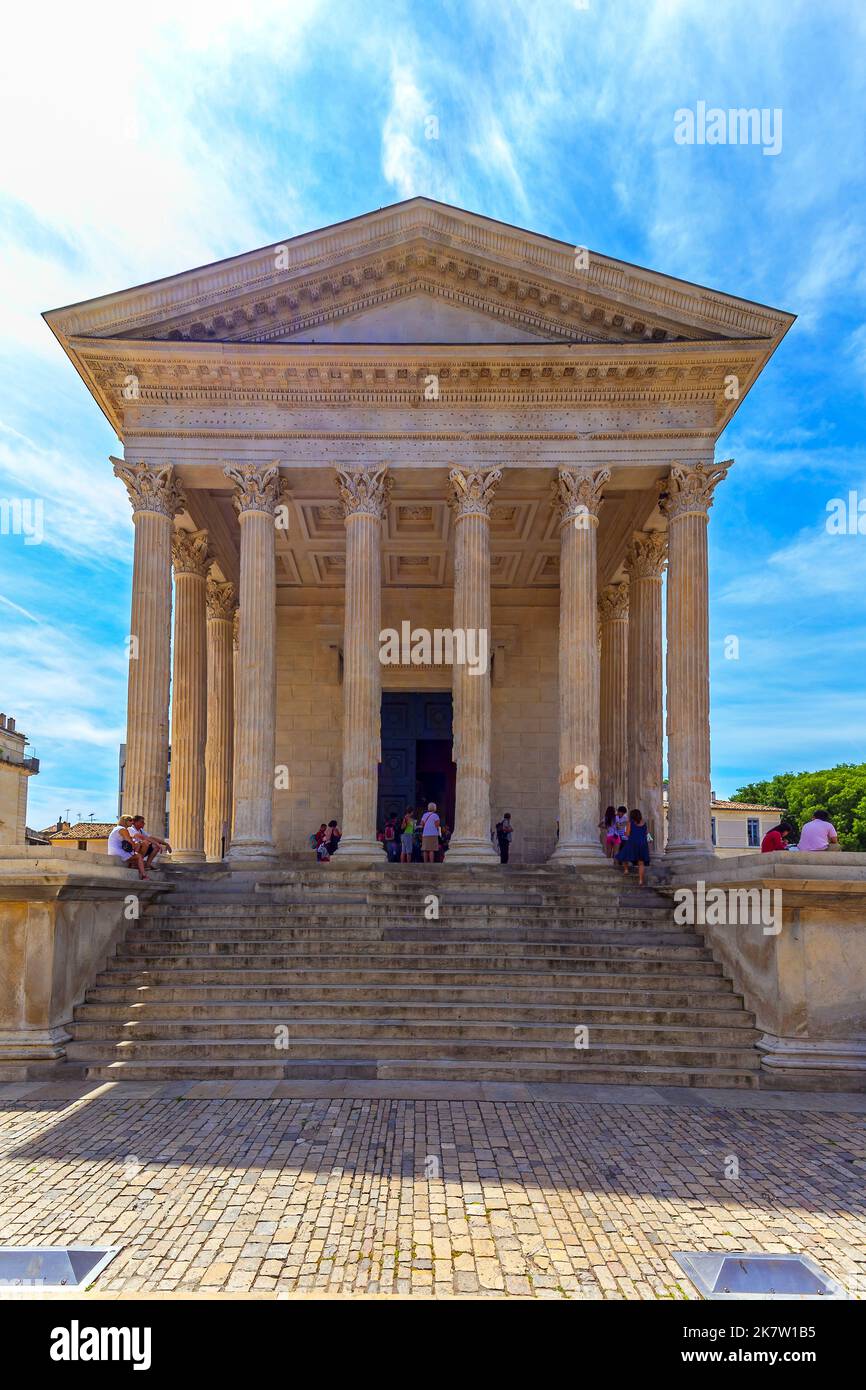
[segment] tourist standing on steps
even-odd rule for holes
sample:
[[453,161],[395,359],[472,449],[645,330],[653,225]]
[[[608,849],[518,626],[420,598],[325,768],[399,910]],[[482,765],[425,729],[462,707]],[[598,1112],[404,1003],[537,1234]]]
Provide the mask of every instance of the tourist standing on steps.
[[607,807],[603,818],[598,827],[602,835],[604,850],[606,857],[610,858],[614,855],[620,844],[620,837],[615,827],[616,813],[615,809],[612,805]]
[[615,833],[621,842],[627,834],[628,830],[629,818],[627,806],[621,805],[616,810],[614,822]]
[[421,845],[424,863],[432,863],[439,846],[439,837],[441,826],[440,820],[436,809],[436,803],[430,802],[421,820],[422,840]]
[[401,823],[400,858],[400,863],[409,863],[412,859],[412,855],[415,824],[414,810],[409,806],[403,815]]
[[622,866],[623,874],[627,876],[631,865],[636,864],[638,868],[639,887],[645,885],[645,869],[650,863],[648,831],[640,810],[634,808],[629,815],[626,834],[615,857]]
[[501,863],[506,865],[509,861],[509,852],[513,831],[510,813],[506,813],[496,827],[496,834]]

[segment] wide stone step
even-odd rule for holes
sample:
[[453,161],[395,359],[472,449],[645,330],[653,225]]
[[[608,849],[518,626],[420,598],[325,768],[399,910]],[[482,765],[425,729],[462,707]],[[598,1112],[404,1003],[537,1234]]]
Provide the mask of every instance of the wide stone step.
[[[674,970],[660,962],[634,962],[626,969],[612,970],[608,961],[583,961],[579,969],[538,971],[493,968],[470,970],[445,969],[375,968],[283,968],[269,963],[255,968],[249,964],[217,967],[209,957],[193,963],[149,962],[138,968],[128,968],[125,963],[114,965],[97,977],[97,983],[151,984],[196,983],[235,985],[266,983],[284,986],[294,984],[332,985],[339,983],[371,986],[404,985],[519,985],[527,988],[548,986],[554,978],[561,987],[586,988],[601,977],[606,977],[623,988],[648,988],[677,989],[687,980],[691,990],[716,989],[722,977],[720,966],[699,971],[678,964]],[[693,961],[693,967],[705,964]]]
[[[206,946],[208,954],[269,954],[279,947],[297,959],[313,957],[352,960],[363,956],[385,956],[397,960],[416,958],[441,958],[443,941],[390,939],[386,942],[378,941],[360,942],[350,939],[335,942],[324,937],[320,940],[290,943],[276,930],[267,936],[261,936],[258,931],[230,936],[178,934],[165,929],[158,934],[136,933],[118,952],[118,958],[148,955],[170,956],[201,953]],[[550,943],[495,941],[495,951],[479,953],[479,942],[456,940],[446,942],[450,956],[524,960],[576,960],[601,957],[625,961],[633,959],[712,960],[712,954],[706,946],[652,943],[642,944],[597,941]]]
[[453,1019],[440,1020],[398,1019],[387,1016],[365,1018],[297,1017],[292,1011],[282,1021],[241,1018],[217,1020],[210,1018],[181,1021],[137,1017],[122,1024],[86,1020],[76,1023],[75,1043],[94,1040],[118,1042],[127,1039],[137,1043],[188,1040],[198,1045],[241,1038],[248,1043],[258,1040],[272,1048],[287,1027],[290,1047],[294,1032],[300,1032],[308,1044],[315,1040],[354,1039],[360,1042],[401,1039],[416,1045],[428,1040],[478,1041],[482,1045],[505,1041],[575,1045],[575,1027],[586,1027],[589,1047],[618,1044],[654,1047],[658,1045],[712,1047],[743,1046],[757,1041],[757,1030],[692,1023],[684,1025],[618,1023],[588,1015],[577,1021],[572,1017],[546,1022],[495,1018],[479,1021]]
[[201,1062],[135,1061],[94,1062],[87,1068],[87,1077],[94,1080],[148,1082],[214,1080],[218,1081],[355,1080],[381,1080],[434,1082],[579,1084],[751,1089],[758,1086],[758,1074],[750,1069],[731,1067],[687,1067],[664,1065],[610,1065],[565,1067],[555,1064],[523,1063],[461,1063],[441,1060],[393,1059],[379,1064],[340,1057],[329,1062],[296,1060],[290,1063],[259,1063],[241,1062],[209,1063],[205,1071]]
[[[410,1059],[556,1063],[563,1067],[578,1055],[581,1066],[590,1069],[597,1065],[658,1065],[696,1067],[732,1066],[746,1070],[761,1063],[755,1047],[730,1044],[653,1043],[609,1044],[600,1041],[597,1046],[575,1049],[572,1036],[557,1042],[446,1038],[424,1038],[292,1037],[285,1053],[302,1060],[320,1061],[332,1057],[379,1062],[395,1058]],[[116,1043],[111,1050],[118,1058],[156,1061],[177,1060],[219,1062],[227,1058],[239,1061],[254,1060],[266,1062],[278,1051],[271,1040],[237,1037],[225,1040],[214,1038],[141,1041],[126,1039]],[[73,1041],[66,1046],[70,1060],[91,1060],[98,1045],[91,1041]]]
[[[145,1002],[181,1003],[194,1008],[215,1002],[242,1001],[253,1004],[274,1003],[281,1007],[311,1002],[355,1006],[373,1001],[402,1004],[415,1010],[420,1004],[461,1006],[465,1004],[510,1005],[575,1008],[597,1003],[601,1007],[639,1007],[680,1008],[697,1007],[694,989],[675,988],[661,989],[655,981],[652,988],[623,988],[616,977],[581,988],[550,984],[544,987],[483,986],[431,986],[428,982],[412,985],[353,985],[343,981],[329,986],[320,983],[279,985],[270,982],[248,985],[234,980],[222,985],[202,983],[197,977],[180,984],[170,975],[168,984],[156,982],[125,984],[104,983],[87,991],[85,1000],[130,1005]],[[742,1000],[734,994],[731,981],[720,977],[715,988],[700,991],[698,1007],[735,1010],[742,1008]]]
[[[102,1002],[103,991],[94,991],[94,1002],[82,1004],[75,1009],[76,1037],[114,1037],[126,1023],[136,1020],[140,1028],[178,1021],[191,1027],[198,1021],[250,1028],[252,1021],[273,1024],[287,1022],[287,1010],[291,1020],[406,1020],[422,1024],[432,1020],[452,1020],[463,1023],[505,1019],[512,1023],[556,1022],[572,1026],[575,1020],[574,1006],[547,1002],[535,1004],[459,1002],[429,1003],[421,1000],[399,1004],[384,1000],[288,1000],[270,1001],[229,999],[171,1002],[125,1002]],[[755,1017],[737,1006],[737,998],[727,995],[728,1007],[647,1007],[583,1003],[580,1020],[591,1025],[597,1020],[602,1024],[753,1028]],[[84,1025],[108,1029],[101,1033],[83,1031]]]
[[[175,949],[161,948],[157,951],[137,950],[130,946],[119,949],[113,960],[120,969],[139,968],[151,970],[209,968],[225,962],[242,969],[347,970],[390,970],[423,971],[441,964],[443,952],[397,951],[386,945],[378,948],[370,946],[358,951],[308,953],[296,947],[275,951],[271,943],[236,943],[237,949],[222,949],[212,943],[207,951],[192,948],[186,943],[175,943]],[[622,969],[630,973],[654,973],[675,969],[686,976],[722,973],[709,952],[680,953],[676,949],[600,948],[592,947],[569,955],[543,953],[534,955],[510,954],[493,951],[462,954],[455,958],[455,966],[461,970],[499,972],[589,971]]]

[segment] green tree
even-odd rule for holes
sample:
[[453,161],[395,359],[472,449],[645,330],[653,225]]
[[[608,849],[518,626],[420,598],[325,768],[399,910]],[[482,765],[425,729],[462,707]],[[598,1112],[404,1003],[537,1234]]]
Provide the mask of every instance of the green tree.
[[819,808],[827,811],[838,833],[840,844],[844,849],[866,851],[866,763],[856,764],[841,764],[823,771],[781,774],[740,788],[730,798],[734,801],[780,806],[799,829]]

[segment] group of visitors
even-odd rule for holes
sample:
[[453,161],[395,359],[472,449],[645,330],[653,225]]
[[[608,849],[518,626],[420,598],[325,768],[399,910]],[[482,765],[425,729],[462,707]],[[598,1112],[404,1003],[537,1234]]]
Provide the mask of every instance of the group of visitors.
[[310,836],[310,847],[315,851],[317,863],[326,863],[336,854],[342,835],[342,831],[336,820],[333,819],[327,823],[322,823],[317,831]]
[[140,815],[130,816],[123,814],[109,834],[107,846],[108,854],[136,866],[140,880],[148,878],[148,869],[152,867],[161,852],[171,853],[171,847],[168,841],[146,831],[144,817]]
[[827,812],[819,809],[814,812],[810,820],[804,824],[800,832],[798,844],[792,842],[796,834],[796,825],[784,819],[765,833],[761,844],[761,853],[767,853],[788,850],[795,850],[799,852],[816,852],[839,848],[837,832]]
[[644,886],[646,869],[650,862],[649,844],[653,841],[640,810],[635,808],[630,811],[623,804],[616,808],[612,805],[607,807],[599,828],[602,834],[605,854],[621,865],[623,874],[628,875],[632,866],[637,866],[639,886]]
[[425,812],[421,807],[407,807],[403,814],[392,812],[386,817],[384,829],[378,837],[383,841],[389,862],[397,863],[422,862],[443,862],[451,837],[451,829],[439,816],[436,803],[430,801]]

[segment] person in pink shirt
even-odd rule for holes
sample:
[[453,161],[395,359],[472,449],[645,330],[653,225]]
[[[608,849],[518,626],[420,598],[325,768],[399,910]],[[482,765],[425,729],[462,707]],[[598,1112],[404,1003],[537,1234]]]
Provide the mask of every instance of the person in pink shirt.
[[814,811],[812,819],[805,824],[800,833],[799,852],[811,852],[822,851],[838,847],[838,839],[836,831],[827,812],[822,810]]

